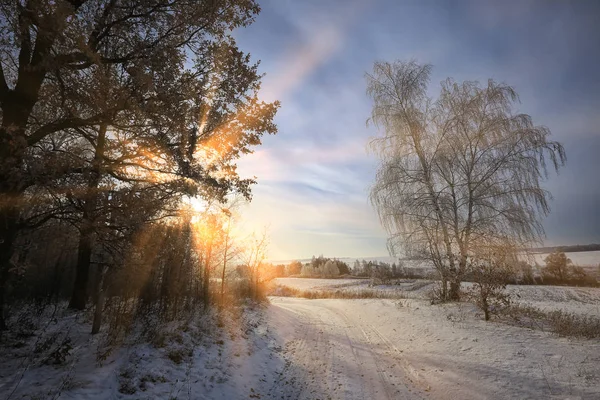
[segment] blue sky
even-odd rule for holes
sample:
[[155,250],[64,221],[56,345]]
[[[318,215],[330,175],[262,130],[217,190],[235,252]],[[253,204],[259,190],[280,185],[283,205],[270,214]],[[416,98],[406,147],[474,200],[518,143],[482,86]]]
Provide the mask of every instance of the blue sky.
[[372,106],[365,93],[364,75],[376,60],[414,59],[435,66],[429,91],[435,95],[442,80],[449,76],[459,80],[486,80],[490,78],[513,85],[522,98],[518,111],[532,115],[535,123],[549,126],[555,139],[566,145],[568,165],[544,184],[554,195],[551,214],[544,222],[548,244],[563,244],[600,242],[600,26],[600,1],[470,1],[304,0],[260,0],[262,11],[253,25],[235,33],[240,47],[261,62],[261,71],[265,73],[261,95],[266,100],[281,99],[282,106],[276,118],[279,129],[277,136],[267,137],[255,153],[241,159],[239,171],[243,176],[258,176],[252,204],[243,209],[244,225],[256,228],[268,226],[271,239],[270,254],[271,259],[304,258],[319,254],[342,257],[365,257],[386,255],[386,235],[368,201],[369,188],[373,181],[377,160],[366,151],[368,140],[377,133],[365,124]]

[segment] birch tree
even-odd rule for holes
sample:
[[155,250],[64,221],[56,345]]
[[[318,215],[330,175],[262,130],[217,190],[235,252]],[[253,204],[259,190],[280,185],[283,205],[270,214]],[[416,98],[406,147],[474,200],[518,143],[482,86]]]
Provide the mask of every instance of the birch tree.
[[533,124],[531,116],[514,111],[519,97],[512,86],[490,80],[485,85],[475,81],[457,82],[450,78],[442,82],[439,97],[433,98],[428,95],[431,66],[408,62],[376,62],[372,73],[367,74],[367,92],[373,101],[371,121],[382,133],[372,141],[371,147],[381,160],[371,192],[371,200],[390,236],[388,243],[390,251],[395,254],[400,252],[430,260],[438,272],[442,285],[440,297],[444,300],[457,300],[460,296],[460,286],[472,255],[481,251],[488,253],[490,248],[521,249],[541,239],[544,234],[541,218],[549,213],[550,193],[541,186],[551,167],[557,171],[567,158],[561,143],[550,140],[550,131],[547,127]]

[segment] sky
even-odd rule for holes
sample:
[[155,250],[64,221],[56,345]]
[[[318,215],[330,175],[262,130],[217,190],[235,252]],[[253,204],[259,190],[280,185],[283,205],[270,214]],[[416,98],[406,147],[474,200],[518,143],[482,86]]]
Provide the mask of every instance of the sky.
[[521,102],[516,111],[531,114],[535,124],[548,126],[552,132],[552,139],[562,142],[567,152],[567,165],[543,184],[553,195],[551,214],[544,221],[547,245],[600,242],[600,1],[489,1],[302,0],[258,0],[263,10],[251,26],[234,32],[240,48],[249,53],[265,75],[260,95],[266,101],[281,100],[281,107],[276,118],[279,134],[265,138],[254,153],[239,160],[239,173],[245,177],[257,176],[252,203],[241,210],[244,225],[258,230],[266,226],[270,237],[269,255],[272,260],[302,258],[321,254],[332,257],[371,257],[387,255],[385,232],[368,200],[369,190],[374,180],[378,159],[367,151],[367,144],[378,132],[365,124],[371,110],[364,77],[375,61],[413,60],[434,65],[429,92],[434,95],[445,77],[485,82],[489,78],[512,85],[519,93]]

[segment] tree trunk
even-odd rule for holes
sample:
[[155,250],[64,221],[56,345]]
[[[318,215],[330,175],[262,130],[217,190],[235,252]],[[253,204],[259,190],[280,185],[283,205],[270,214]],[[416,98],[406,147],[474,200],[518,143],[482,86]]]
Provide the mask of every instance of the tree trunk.
[[89,280],[89,271],[91,262],[92,250],[93,234],[89,229],[81,232],[78,248],[78,253],[76,271],[74,286],[70,302],[68,307],[78,310],[84,310],[86,305],[88,295],[87,288]]
[[[19,126],[24,124],[22,120],[18,120],[15,115],[8,116],[5,112],[0,129],[0,244],[0,331],[7,329],[4,312],[8,281],[10,274],[10,261],[13,255],[13,245],[19,233],[19,221],[20,211],[18,207],[20,197],[22,193],[20,169],[24,151],[21,141],[17,140],[24,132]],[[2,106],[4,112],[6,107],[3,101]]]
[[10,261],[13,249],[13,244],[16,238],[18,231],[18,219],[16,211],[14,209],[4,208],[0,208],[0,331],[6,330],[7,328],[4,311],[8,281],[10,273]]
[[4,260],[6,259],[3,251],[1,256],[0,275],[0,331],[3,331],[7,329],[6,318],[4,311],[5,305],[6,288],[8,279],[9,272],[8,267],[8,261]]
[[[37,141],[41,140],[41,136],[30,141],[31,137],[26,137],[26,127],[32,111],[39,99],[39,93],[47,73],[46,62],[38,62],[46,59],[49,55],[59,31],[54,28],[49,30],[38,30],[34,44],[29,41],[22,41],[20,50],[26,57],[19,57],[18,74],[13,89],[9,89],[3,71],[0,80],[0,105],[2,117],[2,122],[0,128],[0,330],[5,330],[4,305],[14,241],[20,229],[18,225],[19,213],[17,206],[9,204],[18,201],[24,190],[20,173],[26,149]],[[30,32],[30,18],[18,18],[19,29],[23,32]],[[61,18],[63,22],[71,15],[65,15]],[[74,5],[74,10],[78,9],[82,4]],[[28,12],[26,6],[21,13]],[[62,26],[59,21],[56,26]]]
[[225,276],[227,260],[228,246],[229,233],[229,229],[230,219],[228,219],[228,223],[227,228],[225,239],[225,244],[223,260],[222,272],[221,277],[221,291],[220,295],[221,301],[221,306],[225,305],[224,304],[224,292]]
[[460,296],[461,280],[454,276],[450,282],[450,289],[448,295],[448,299],[452,301],[458,301],[460,300]]
[[54,264],[53,282],[51,289],[48,294],[48,303],[57,302],[60,296],[61,282],[61,271],[60,273],[61,266],[64,262],[64,249],[61,249],[61,253],[57,258]]
[[258,272],[258,266],[255,272],[255,281],[253,287],[254,285],[254,299],[257,300],[258,300],[259,296],[259,292],[258,285],[259,281]]
[[455,279],[456,265],[454,254],[452,250],[451,242],[444,215],[440,206],[438,197],[436,192],[431,174],[431,167],[428,161],[422,146],[420,133],[414,132],[412,126],[410,135],[412,138],[414,147],[423,171],[424,179],[427,189],[429,197],[434,207],[434,210],[441,226],[442,236],[449,264],[449,269],[452,275],[451,277],[450,300],[458,300],[459,298],[460,280],[458,283],[458,288],[453,288],[453,284],[456,285]]
[[83,212],[82,225],[79,244],[75,283],[69,307],[79,310],[85,309],[87,298],[87,288],[89,280],[89,270],[94,243],[93,238],[93,228],[95,221],[96,212],[96,207],[98,200],[98,189],[102,173],[102,166],[106,139],[107,125],[102,123],[99,128],[94,158],[88,181],[87,192],[84,196],[83,201]]
[[444,302],[448,300],[448,282],[447,278],[444,273],[442,276],[442,282],[441,280],[442,287],[441,300]]
[[103,311],[104,307],[105,299],[105,291],[103,287],[106,270],[106,266],[99,266],[99,274],[96,285],[95,302],[95,309],[93,322],[92,329],[92,334],[97,334],[100,330],[102,322]]
[[6,281],[8,277],[3,270],[0,273],[1,274],[0,279],[0,332],[3,331],[7,330],[7,325],[5,319],[6,317],[4,311],[4,302],[6,287]]
[[203,297],[204,307],[206,310],[210,304],[210,266],[212,254],[212,243],[210,243],[208,248],[207,255],[204,267],[203,286]]
[[489,321],[490,317],[490,308],[487,299],[487,295],[482,292],[480,292],[482,308],[483,308],[485,321]]

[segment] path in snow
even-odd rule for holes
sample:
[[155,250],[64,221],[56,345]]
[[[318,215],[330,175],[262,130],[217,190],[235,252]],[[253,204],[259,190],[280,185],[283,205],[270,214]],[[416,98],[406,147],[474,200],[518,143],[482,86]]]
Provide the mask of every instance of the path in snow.
[[283,368],[277,372],[278,377],[262,398],[277,399],[500,399],[518,398],[527,399],[555,398],[600,399],[600,343],[596,341],[581,341],[559,338],[550,334],[471,318],[453,306],[427,306],[424,302],[380,300],[305,299],[272,297],[268,313],[269,329],[279,343],[283,343]]
[[283,327],[288,331],[286,335],[289,339],[285,346],[285,367],[267,398],[316,399],[420,399],[426,397],[425,387],[403,359],[401,353],[374,325],[363,323],[352,313],[331,306],[333,302],[312,301],[288,298],[272,298],[271,317],[276,329]]

